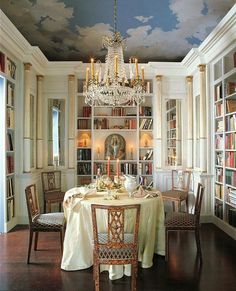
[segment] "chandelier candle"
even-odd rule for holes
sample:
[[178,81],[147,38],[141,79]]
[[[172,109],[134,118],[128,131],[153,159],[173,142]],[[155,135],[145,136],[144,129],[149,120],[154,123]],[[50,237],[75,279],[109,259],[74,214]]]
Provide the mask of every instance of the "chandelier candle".
[[94,60],[95,59],[91,58],[91,76],[93,80],[94,78]]
[[136,57],[135,61],[136,73],[136,78],[139,79],[139,75],[138,64],[138,60]]

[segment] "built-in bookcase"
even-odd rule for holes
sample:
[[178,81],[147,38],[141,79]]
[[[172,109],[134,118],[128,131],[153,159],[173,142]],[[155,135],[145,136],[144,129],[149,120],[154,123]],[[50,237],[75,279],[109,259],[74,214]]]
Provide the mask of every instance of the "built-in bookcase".
[[215,177],[214,187],[215,191],[214,196],[215,216],[228,223],[234,227],[236,227],[236,48],[229,53],[214,64],[214,137]]
[[5,106],[5,131],[3,134],[5,137],[5,144],[3,145],[5,156],[5,179],[3,185],[4,192],[3,199],[5,200],[3,210],[4,214],[2,227],[5,232],[9,230],[15,226],[16,210],[15,178],[15,111],[16,89],[16,63],[12,60],[2,52],[0,52],[0,73],[4,85],[0,87],[5,98],[4,102]]
[[[153,104],[152,83],[149,79],[147,82],[147,93],[145,97],[145,103],[139,106],[135,106],[125,105],[120,107],[104,106],[95,106],[91,107],[85,104],[84,97],[82,93],[83,85],[83,80],[78,80],[77,115],[77,185],[82,185],[92,182],[95,178],[99,168],[102,175],[108,174],[108,167],[111,178],[121,173],[128,174],[137,176],[140,184],[152,186],[153,182],[153,160],[154,156],[153,145]],[[124,154],[122,158],[118,160],[109,154],[110,161],[108,166],[108,156],[105,144],[106,140],[113,135],[118,135],[118,137],[124,144]]]

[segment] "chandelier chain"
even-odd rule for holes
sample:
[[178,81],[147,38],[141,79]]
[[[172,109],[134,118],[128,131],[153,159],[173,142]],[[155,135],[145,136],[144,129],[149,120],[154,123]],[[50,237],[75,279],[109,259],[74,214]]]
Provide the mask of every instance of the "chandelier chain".
[[114,0],[114,4],[113,17],[113,25],[114,27],[113,26],[114,32],[115,34],[117,31],[117,0]]

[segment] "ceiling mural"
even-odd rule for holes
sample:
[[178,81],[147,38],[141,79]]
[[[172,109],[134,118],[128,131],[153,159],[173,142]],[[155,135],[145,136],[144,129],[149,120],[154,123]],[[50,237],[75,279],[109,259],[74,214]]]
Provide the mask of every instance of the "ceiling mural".
[[[191,48],[198,47],[236,2],[234,0],[117,0],[117,29],[126,40],[127,48],[124,53],[126,61],[129,56],[136,56],[140,62],[157,61],[181,61]],[[111,34],[113,27],[113,0],[1,0],[0,6],[2,10],[29,42],[32,45],[38,46],[50,61],[81,61],[88,62],[91,56],[103,61],[106,51],[102,46],[102,36]]]

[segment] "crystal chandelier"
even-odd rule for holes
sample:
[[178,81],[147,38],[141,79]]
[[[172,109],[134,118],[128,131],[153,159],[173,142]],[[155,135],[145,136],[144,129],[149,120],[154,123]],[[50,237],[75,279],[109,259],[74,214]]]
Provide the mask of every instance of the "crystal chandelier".
[[130,78],[128,81],[126,74],[124,61],[123,50],[125,48],[125,44],[124,40],[119,32],[118,33],[116,28],[117,8],[117,0],[114,0],[114,29],[112,37],[107,36],[103,38],[103,47],[108,50],[105,60],[105,70],[102,79],[102,67],[99,61],[95,64],[94,59],[91,59],[90,68],[86,68],[86,80],[83,89],[83,93],[85,97],[85,103],[91,106],[95,106],[104,105],[116,107],[116,106],[133,105],[137,105],[143,103],[145,99],[144,69],[141,69],[141,77],[139,73],[138,60],[135,58],[130,58],[129,62]]

